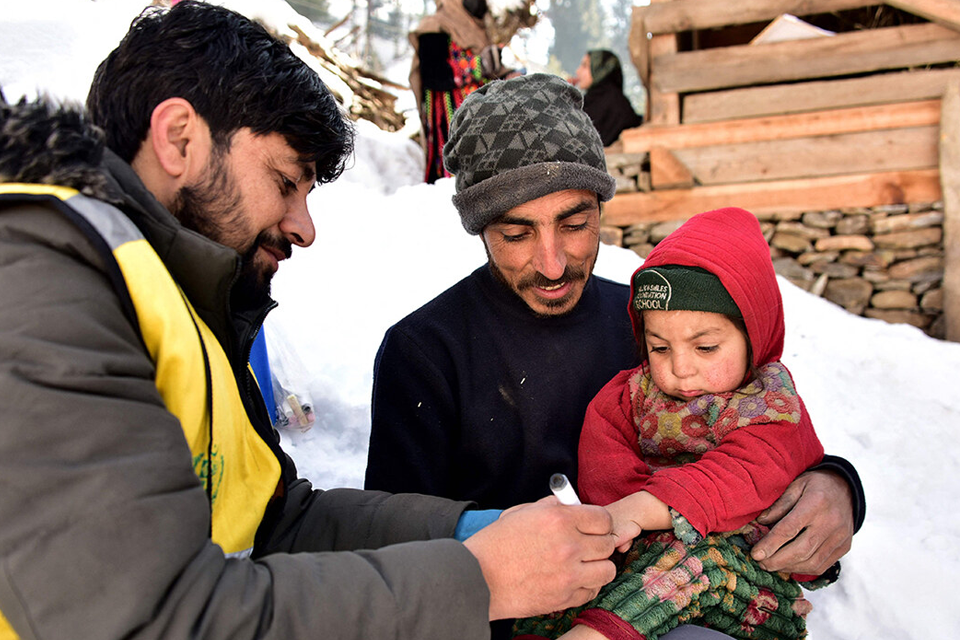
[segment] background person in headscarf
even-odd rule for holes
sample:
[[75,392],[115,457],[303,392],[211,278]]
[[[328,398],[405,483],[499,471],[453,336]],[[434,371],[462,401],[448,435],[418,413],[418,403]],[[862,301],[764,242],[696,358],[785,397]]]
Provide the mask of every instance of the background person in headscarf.
[[409,37],[414,49],[410,78],[410,85],[416,97],[421,123],[421,140],[426,156],[425,180],[429,183],[450,175],[444,169],[442,155],[450,119],[465,97],[491,80],[516,75],[516,71],[503,67],[500,56],[501,46],[509,41],[518,28],[532,25],[536,20],[526,0],[510,3],[516,6],[490,9],[486,0],[437,0],[437,11],[423,19]]
[[623,92],[623,79],[621,63],[615,54],[607,50],[592,50],[585,54],[576,72],[573,84],[585,92],[583,108],[600,134],[602,143],[606,148],[617,140],[624,129],[636,127],[642,125],[642,117],[637,114]]

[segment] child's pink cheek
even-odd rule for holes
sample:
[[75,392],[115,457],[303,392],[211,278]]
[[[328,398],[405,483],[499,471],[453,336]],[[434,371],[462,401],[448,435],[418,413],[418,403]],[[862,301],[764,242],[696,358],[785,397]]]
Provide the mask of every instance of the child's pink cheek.
[[724,365],[713,368],[705,376],[711,387],[715,389],[721,389],[732,390],[740,386],[743,376],[740,372],[744,369],[735,363],[725,363]]

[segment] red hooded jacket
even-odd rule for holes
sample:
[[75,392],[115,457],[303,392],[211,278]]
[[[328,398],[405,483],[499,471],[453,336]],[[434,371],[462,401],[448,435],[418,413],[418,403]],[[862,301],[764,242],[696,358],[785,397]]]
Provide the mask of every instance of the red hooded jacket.
[[[598,393],[587,409],[579,447],[579,491],[586,502],[605,505],[644,489],[681,513],[700,534],[734,530],[749,522],[777,499],[796,476],[822,459],[823,450],[801,399],[799,423],[775,421],[738,428],[725,435],[715,448],[703,454],[697,461],[652,472],[641,456],[633,407],[627,381],[637,370],[622,371]],[[674,265],[701,267],[716,275],[742,312],[753,354],[753,366],[758,367],[780,360],[784,341],[784,320],[781,296],[767,245],[755,216],[741,209],[727,208],[696,215],[655,247],[639,270],[655,266]],[[642,317],[631,306],[629,311],[640,348],[644,349]]]

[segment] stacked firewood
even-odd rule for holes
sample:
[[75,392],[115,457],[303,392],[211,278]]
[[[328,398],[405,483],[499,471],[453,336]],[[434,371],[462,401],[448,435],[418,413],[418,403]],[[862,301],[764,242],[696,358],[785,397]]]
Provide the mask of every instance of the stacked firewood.
[[[389,131],[399,131],[405,125],[405,117],[396,110],[397,95],[388,91],[383,87],[390,87],[396,90],[408,90],[408,88],[390,81],[370,71],[363,68],[341,53],[324,39],[317,39],[306,32],[302,25],[290,24],[290,28],[296,37],[295,41],[306,49],[328,73],[333,74],[349,88],[349,95],[345,95],[335,86],[330,86],[338,100],[343,104],[354,119],[364,119],[372,122],[380,128]],[[290,43],[290,37],[283,34],[277,34],[280,39]]]

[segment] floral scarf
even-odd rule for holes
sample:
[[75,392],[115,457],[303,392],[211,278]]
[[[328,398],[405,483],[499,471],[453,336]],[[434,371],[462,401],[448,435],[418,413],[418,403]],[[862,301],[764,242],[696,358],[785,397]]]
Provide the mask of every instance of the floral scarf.
[[696,460],[706,452],[715,448],[728,433],[740,427],[773,422],[799,423],[801,416],[800,400],[787,369],[778,361],[759,368],[758,374],[743,386],[731,392],[703,395],[689,401],[680,400],[667,395],[654,384],[647,362],[628,380],[641,454],[652,470],[682,465]]

